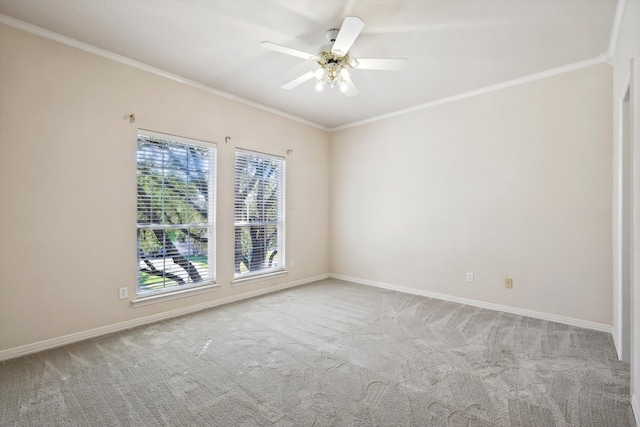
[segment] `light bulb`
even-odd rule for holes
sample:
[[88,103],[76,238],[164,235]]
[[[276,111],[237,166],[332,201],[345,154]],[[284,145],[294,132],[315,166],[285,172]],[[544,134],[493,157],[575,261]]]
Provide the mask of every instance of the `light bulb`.
[[345,83],[341,83],[343,84],[340,84],[340,89],[342,93],[346,93],[348,89],[347,85]]
[[349,73],[347,69],[346,68],[342,68],[340,72],[340,74],[343,79],[347,79],[349,77]]
[[318,82],[315,87],[316,91],[321,92],[323,89],[323,84],[320,82]]
[[319,68],[315,70],[314,75],[317,80],[321,80],[323,76],[324,72],[324,70],[323,68]]

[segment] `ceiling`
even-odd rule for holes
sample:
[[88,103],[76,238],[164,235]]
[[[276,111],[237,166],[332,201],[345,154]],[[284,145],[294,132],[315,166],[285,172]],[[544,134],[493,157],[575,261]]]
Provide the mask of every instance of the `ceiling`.
[[[0,14],[37,26],[241,98],[294,116],[327,128],[334,128],[541,72],[596,58],[607,52],[618,0],[209,0],[0,0]],[[347,98],[337,88],[317,93],[311,80],[291,90],[282,90],[281,85],[317,67],[314,62],[264,49],[259,43],[265,40],[315,54],[326,43],[325,32],[331,28],[339,28],[345,16],[358,16],[367,23],[350,50],[350,56],[370,58],[394,57],[409,58],[409,70],[399,71],[353,70],[350,76],[360,91],[356,97]]]

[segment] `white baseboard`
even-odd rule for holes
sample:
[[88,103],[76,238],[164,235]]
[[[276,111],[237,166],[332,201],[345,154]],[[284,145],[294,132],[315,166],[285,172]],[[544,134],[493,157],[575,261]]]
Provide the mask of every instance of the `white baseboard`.
[[[390,290],[473,306],[546,320],[611,333],[616,344],[614,327],[609,325],[508,306],[490,303],[432,292],[399,286],[352,277],[333,274],[324,274],[282,284],[209,301],[199,304],[97,328],[0,351],[0,361],[12,359],[29,354],[96,337],[167,319],[234,302],[325,279],[330,277],[351,282]],[[637,419],[640,408],[636,397],[634,410]]]
[[609,333],[614,334],[613,326],[584,320],[524,309],[459,297],[434,292],[399,286],[363,279],[353,277],[331,274],[329,277],[337,279],[380,288],[447,301],[498,311],[566,324]]
[[8,360],[29,354],[42,351],[107,334],[116,332],[151,323],[195,312],[209,308],[234,302],[270,293],[328,278],[330,274],[324,274],[265,288],[217,299],[194,305],[178,309],[152,315],[76,333],[21,346],[0,351],[0,361]]
[[632,396],[631,394],[631,404],[635,420],[637,426],[640,427],[640,402],[637,394],[633,394]]

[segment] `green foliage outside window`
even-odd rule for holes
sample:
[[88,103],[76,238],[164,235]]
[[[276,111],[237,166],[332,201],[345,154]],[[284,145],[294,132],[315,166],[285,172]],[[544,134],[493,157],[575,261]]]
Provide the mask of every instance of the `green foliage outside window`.
[[211,207],[209,201],[209,190],[213,149],[206,147],[139,135],[138,141],[137,206],[139,268],[139,291],[155,290],[205,281],[209,277],[208,266]]

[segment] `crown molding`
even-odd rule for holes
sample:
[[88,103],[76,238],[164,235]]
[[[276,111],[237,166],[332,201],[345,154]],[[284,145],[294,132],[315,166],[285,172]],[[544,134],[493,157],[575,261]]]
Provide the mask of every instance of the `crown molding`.
[[432,101],[392,112],[335,127],[328,127],[246,99],[168,72],[77,40],[7,16],[0,13],[0,24],[4,24],[33,34],[48,39],[148,72],[213,94],[258,109],[328,132],[338,131],[363,125],[402,115],[498,90],[573,71],[602,63],[607,63],[611,64],[623,16],[626,0],[618,0],[616,12],[610,38],[608,51],[598,57],[574,63],[515,79]]
[[475,96],[534,81],[588,67],[607,62],[604,56],[601,56],[548,70],[496,84],[451,96],[439,99],[407,108],[344,125],[329,129],[332,131],[337,131],[359,126],[398,116],[425,109]]
[[618,1],[610,35],[608,49],[605,57],[611,58],[608,62],[612,61],[617,46],[617,42],[624,14],[626,4],[626,0],[618,0]]
[[331,129],[321,125],[276,109],[232,94],[157,68],[129,58],[54,32],[19,20],[0,13],[0,23],[80,50],[147,72],[209,93],[264,111],[316,128],[326,131]]

